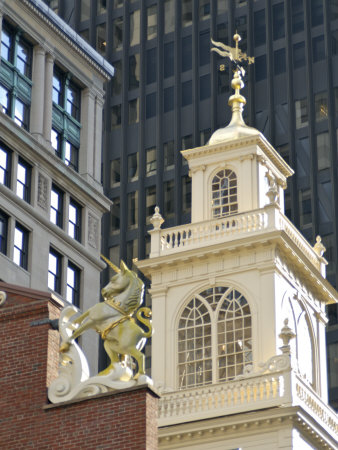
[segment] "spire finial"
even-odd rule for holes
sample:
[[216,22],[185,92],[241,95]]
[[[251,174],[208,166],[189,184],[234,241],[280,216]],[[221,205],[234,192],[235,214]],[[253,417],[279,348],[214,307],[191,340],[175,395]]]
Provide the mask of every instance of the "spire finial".
[[246,61],[250,64],[254,63],[254,57],[250,57],[239,49],[238,44],[242,37],[236,32],[233,38],[235,42],[235,49],[220,42],[216,42],[211,39],[212,44],[216,46],[210,50],[216,52],[220,55],[229,59],[235,63],[234,75],[231,84],[231,85],[235,92],[229,99],[228,103],[232,110],[232,118],[229,126],[236,125],[245,125],[242,115],[243,107],[246,103],[246,99],[240,94],[240,90],[245,86],[242,78],[245,74],[245,71],[239,62]]

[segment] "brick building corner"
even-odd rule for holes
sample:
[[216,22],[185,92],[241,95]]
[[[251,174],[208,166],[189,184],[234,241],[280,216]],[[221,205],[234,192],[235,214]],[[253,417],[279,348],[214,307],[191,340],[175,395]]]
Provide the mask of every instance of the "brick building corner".
[[57,374],[59,339],[58,331],[54,330],[49,323],[39,323],[44,319],[57,319],[63,304],[51,294],[22,288],[4,283],[0,283],[0,291],[7,293],[7,299],[0,307],[0,351],[1,355],[0,372],[0,448],[13,449],[35,448],[39,449],[118,449],[153,450],[157,449],[157,395],[152,389],[145,385],[124,390],[102,394],[82,400],[72,401],[56,405],[49,404],[47,398],[47,388]]

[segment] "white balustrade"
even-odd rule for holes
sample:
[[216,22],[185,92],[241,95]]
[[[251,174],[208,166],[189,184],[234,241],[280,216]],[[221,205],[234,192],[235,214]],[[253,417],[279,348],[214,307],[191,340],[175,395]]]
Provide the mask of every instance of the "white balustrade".
[[336,414],[300,376],[290,368],[259,375],[253,374],[242,379],[213,385],[203,386],[187,390],[167,393],[162,393],[159,403],[159,416],[158,420],[159,426],[167,426],[184,422],[198,420],[244,412],[277,406],[300,406],[312,416],[316,418],[329,433],[338,440],[338,423]]
[[195,420],[246,411],[280,405],[288,402],[287,393],[285,389],[285,381],[282,373],[271,373],[241,380],[206,386],[173,393],[163,393],[159,403],[159,425],[162,426],[183,422],[189,420]]
[[294,226],[279,209],[273,205],[269,205],[264,208],[252,211],[248,213],[238,214],[226,217],[218,218],[207,221],[179,226],[166,229],[151,230],[152,238],[152,252],[151,257],[156,256],[162,256],[177,252],[215,244],[222,242],[226,242],[245,237],[254,233],[258,236],[259,234],[275,230],[283,230],[286,234],[311,263],[320,271],[321,269],[321,259],[306,240]]

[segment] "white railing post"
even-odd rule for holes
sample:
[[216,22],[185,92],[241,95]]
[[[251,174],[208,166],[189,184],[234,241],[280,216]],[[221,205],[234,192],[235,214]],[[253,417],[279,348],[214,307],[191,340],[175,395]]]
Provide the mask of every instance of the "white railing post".
[[158,256],[160,256],[161,252],[161,226],[164,221],[159,211],[159,207],[157,206],[156,205],[154,214],[150,220],[154,228],[148,232],[151,236],[151,247],[150,258]]

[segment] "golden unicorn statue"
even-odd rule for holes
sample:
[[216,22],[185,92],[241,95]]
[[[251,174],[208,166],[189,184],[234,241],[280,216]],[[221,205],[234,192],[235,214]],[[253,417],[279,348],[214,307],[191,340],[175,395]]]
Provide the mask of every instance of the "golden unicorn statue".
[[[69,339],[61,345],[60,351],[64,352],[68,350],[71,342],[77,338],[85,331],[89,329],[95,329],[100,335],[104,342],[104,347],[110,359],[110,365],[99,375],[107,375],[113,368],[115,363],[120,362],[120,357],[132,356],[137,361],[138,369],[135,377],[145,374],[145,366],[144,355],[141,351],[146,343],[146,339],[152,336],[152,329],[151,320],[147,319],[152,316],[150,308],[145,307],[138,309],[143,301],[144,284],[137,274],[128,268],[126,264],[121,260],[120,269],[102,255],[101,256],[116,273],[110,280],[110,281],[101,291],[104,301],[96,304],[81,315],[71,323],[77,327]],[[135,313],[138,321],[142,323],[148,328],[147,332],[137,325],[133,316]]]
[[[145,383],[152,384],[152,380],[145,375],[145,358],[142,351],[147,339],[152,336],[151,311],[148,307],[140,307],[143,301],[144,284],[140,278],[121,260],[120,269],[102,255],[101,256],[116,273],[101,291],[104,301],[96,304],[85,312],[78,316],[79,311],[75,306],[71,305],[63,309],[59,321],[59,330],[61,338],[59,376],[51,385],[48,392],[49,400],[54,403],[87,396],[111,390],[124,388],[138,384]],[[108,367],[97,375],[90,378],[88,364],[85,356],[74,340],[88,329],[93,329],[99,333],[104,342],[104,347],[110,359],[110,363]],[[136,322],[136,320],[145,326],[147,331],[143,330]],[[130,357],[134,358],[136,365],[130,363]],[[135,367],[134,372],[129,366]]]

